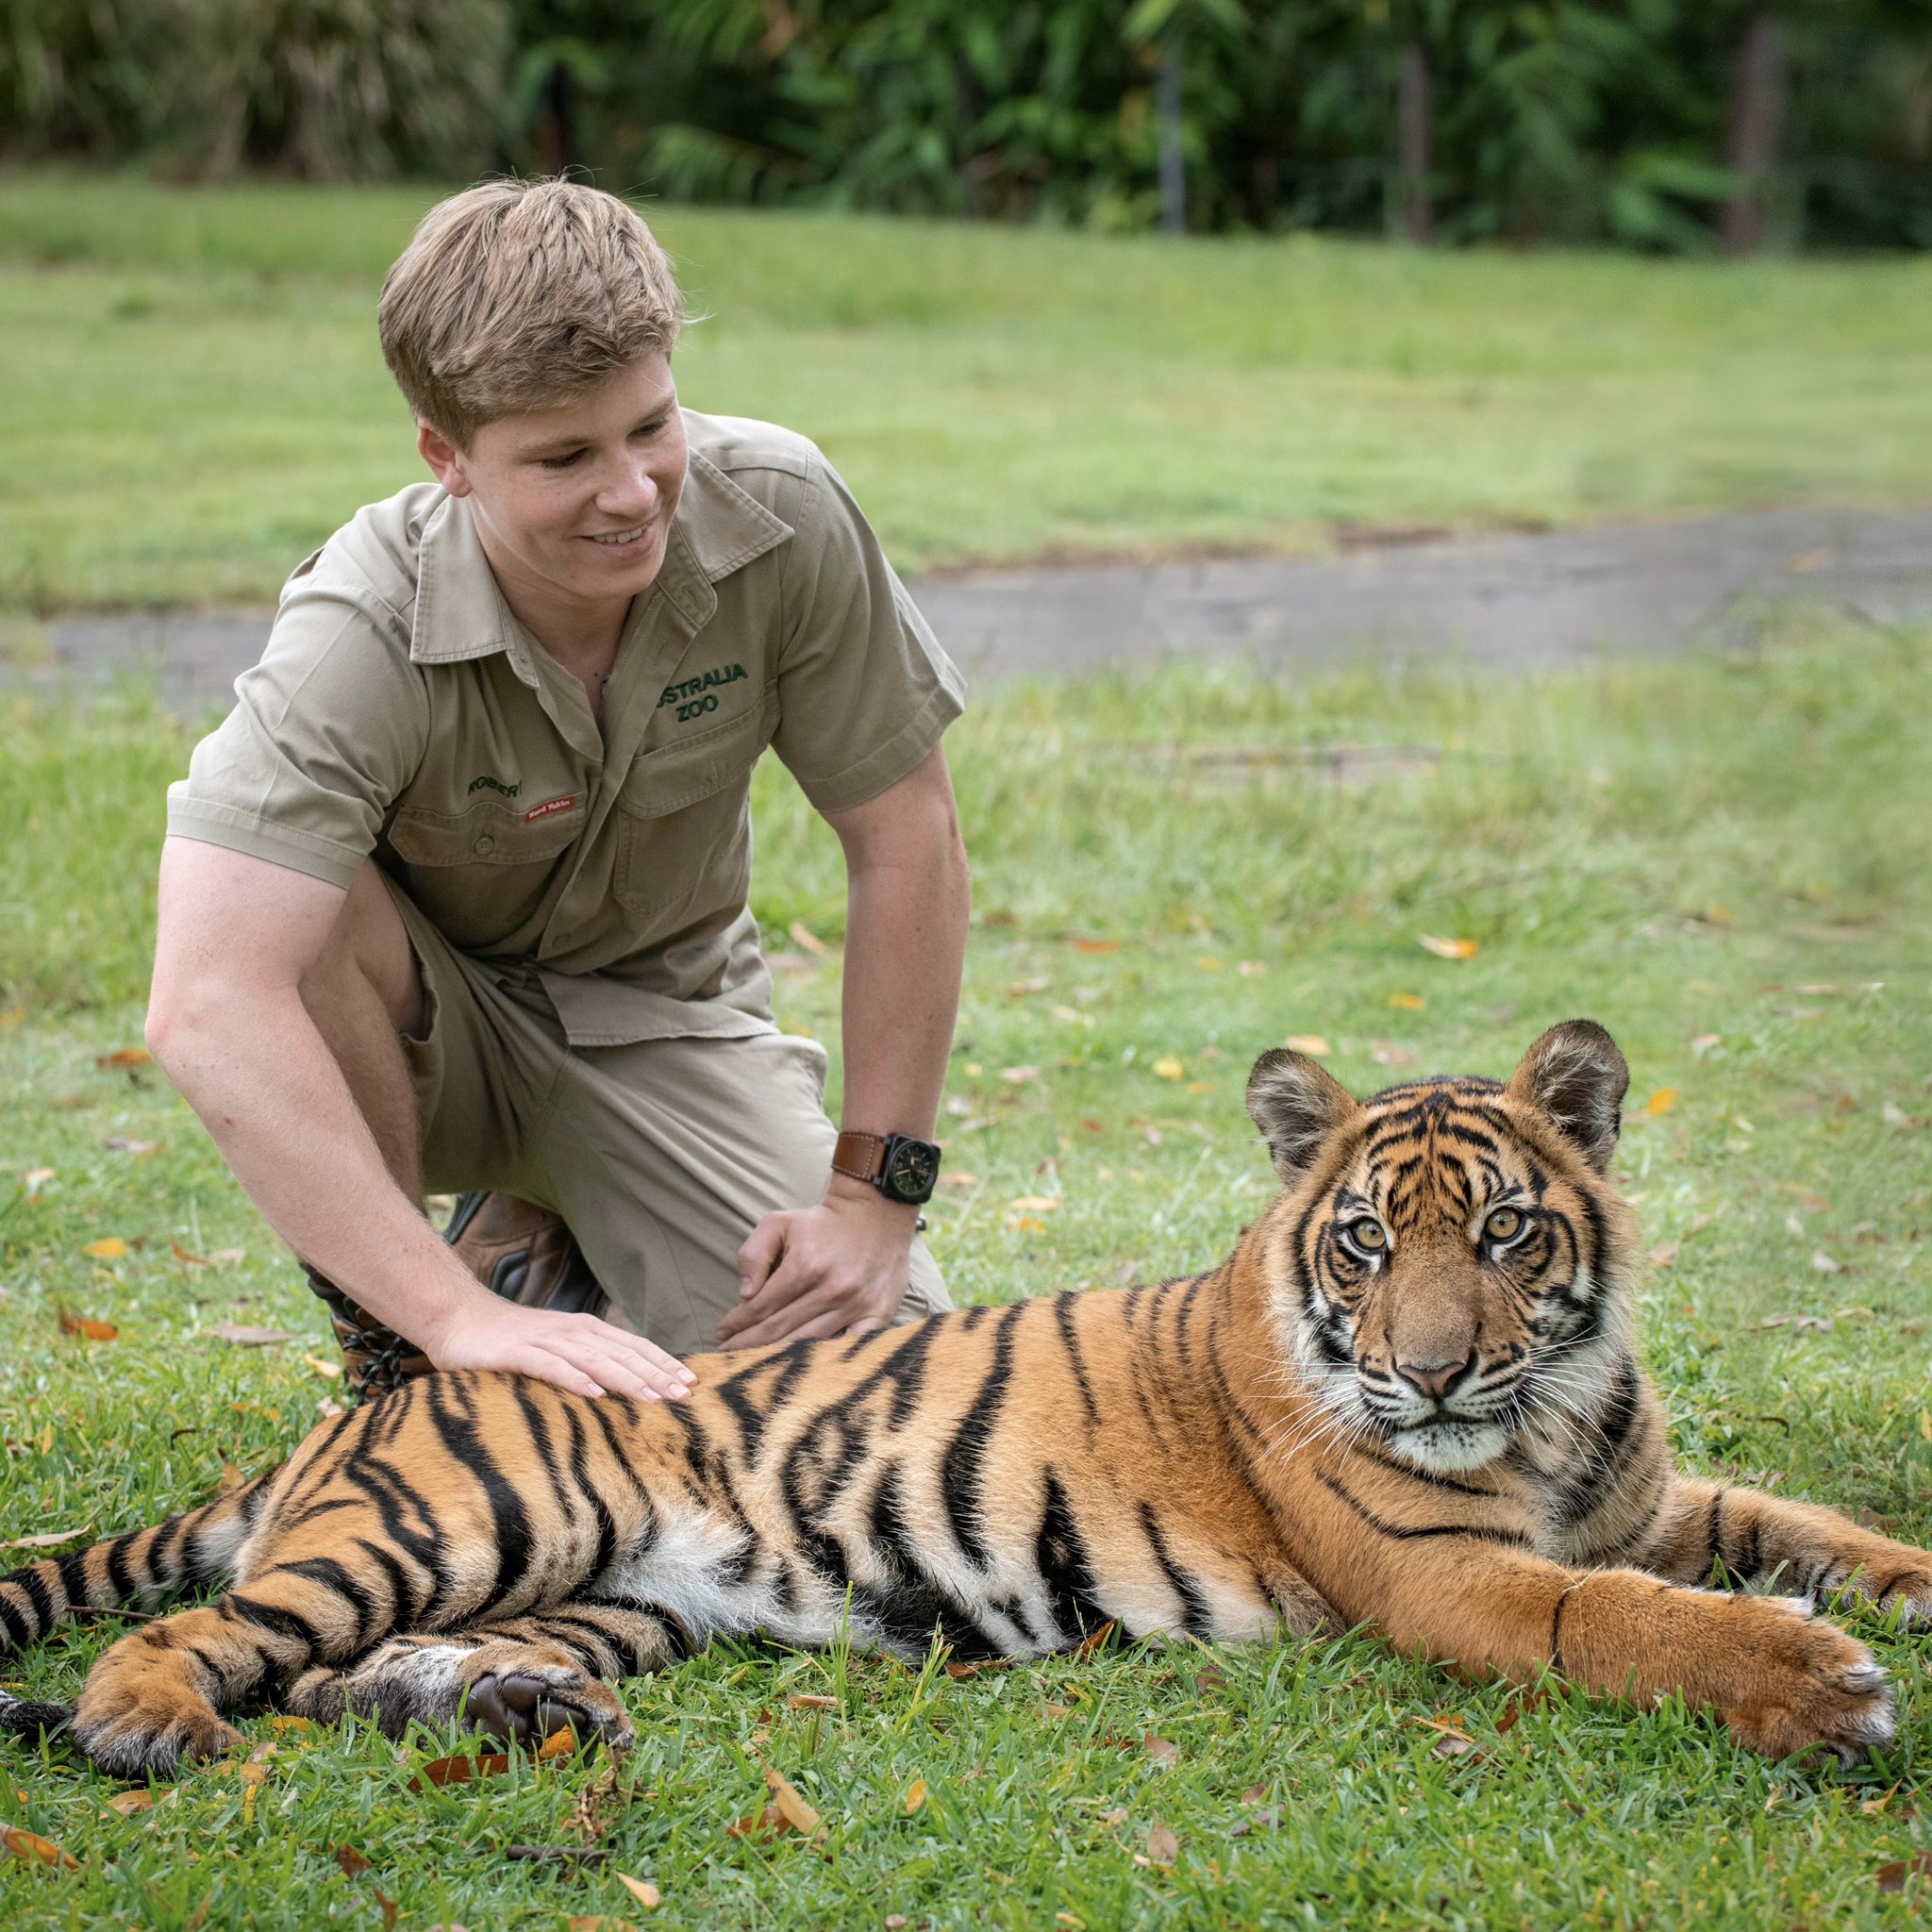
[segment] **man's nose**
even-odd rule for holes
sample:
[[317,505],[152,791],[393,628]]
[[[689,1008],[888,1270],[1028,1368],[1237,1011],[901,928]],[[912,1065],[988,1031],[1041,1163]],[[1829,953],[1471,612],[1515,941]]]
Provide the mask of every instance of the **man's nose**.
[[1397,1374],[1424,1395],[1440,1400],[1444,1397],[1459,1379],[1476,1367],[1476,1356],[1473,1352],[1460,1361],[1435,1359],[1397,1360],[1394,1364]]

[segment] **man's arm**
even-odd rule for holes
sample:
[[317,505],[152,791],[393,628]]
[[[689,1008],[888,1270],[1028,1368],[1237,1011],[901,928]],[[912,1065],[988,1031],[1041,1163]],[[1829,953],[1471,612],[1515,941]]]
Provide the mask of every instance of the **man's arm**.
[[[937,748],[909,775],[864,805],[827,817],[844,849],[849,878],[842,1003],[844,1080],[841,1121],[852,1129],[932,1139],[956,1022],[970,906],[968,869],[944,752]],[[742,1301],[719,1325],[720,1340],[729,1348],[824,1336],[887,1323],[904,1296],[918,1209],[887,1199],[869,1184],[834,1174],[820,1206],[767,1215],[739,1252]]]
[[212,844],[172,836],[163,845],[155,973],[145,1035],[155,1058],[196,1111],[252,1201],[296,1253],[441,1366],[520,1370],[591,1396],[612,1391],[642,1399],[683,1391],[689,1374],[660,1349],[590,1317],[523,1308],[503,1302],[472,1277],[397,1184],[303,999],[302,987],[323,958],[348,898],[343,889],[286,867]]

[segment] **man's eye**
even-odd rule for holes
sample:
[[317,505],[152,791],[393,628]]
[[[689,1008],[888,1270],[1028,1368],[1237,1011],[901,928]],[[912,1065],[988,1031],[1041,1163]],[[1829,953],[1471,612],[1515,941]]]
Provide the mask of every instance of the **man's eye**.
[[635,433],[644,437],[655,436],[664,428],[667,418],[658,418],[645,424]]
[[1372,1217],[1364,1217],[1347,1224],[1345,1232],[1355,1246],[1366,1253],[1378,1253],[1388,1246],[1388,1233],[1378,1220]]
[[1500,1242],[1510,1241],[1521,1232],[1524,1224],[1524,1218],[1519,1210],[1511,1208],[1501,1208],[1492,1212],[1485,1222],[1485,1233],[1490,1240]]
[[565,469],[576,463],[583,454],[583,450],[576,450],[563,456],[547,458],[540,459],[542,467],[554,470]]

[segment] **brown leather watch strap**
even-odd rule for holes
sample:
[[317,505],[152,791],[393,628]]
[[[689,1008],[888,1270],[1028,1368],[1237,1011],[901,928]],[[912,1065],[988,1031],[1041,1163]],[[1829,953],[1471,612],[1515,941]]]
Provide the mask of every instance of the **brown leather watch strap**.
[[848,1177],[867,1182],[874,1182],[883,1171],[888,1137],[865,1132],[842,1131],[838,1135],[832,1160],[833,1171]]

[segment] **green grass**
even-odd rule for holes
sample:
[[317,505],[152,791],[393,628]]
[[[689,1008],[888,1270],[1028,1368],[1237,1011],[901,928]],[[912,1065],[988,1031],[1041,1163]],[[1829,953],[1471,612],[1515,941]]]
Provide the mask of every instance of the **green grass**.
[[[934,1241],[958,1298],[985,1301],[1195,1268],[1218,1259],[1271,1191],[1239,1094],[1252,1056],[1291,1034],[1324,1034],[1339,1075],[1366,1090],[1405,1065],[1504,1074],[1544,1024],[1580,1011],[1612,1026],[1637,1075],[1621,1165],[1647,1229],[1643,1327],[1684,1460],[1890,1519],[1902,1537],[1932,1542],[1931,886],[1922,858],[1932,787],[1921,732],[1932,635],[1809,622],[1736,655],[1506,684],[1340,673],[1289,686],[1210,670],[998,691],[951,738],[976,875],[976,918],[946,1126],[949,1168],[974,1180],[938,1198]],[[1887,1758],[1850,1777],[1769,1765],[1736,1752],[1705,1716],[1552,1702],[1498,1734],[1507,1700],[1356,1640],[1219,1651],[1157,1647],[954,1678],[881,1660],[718,1650],[626,1690],[643,1737],[607,1839],[612,1868],[658,1884],[666,1926],[1872,1926],[1920,1923],[1924,1897],[1882,1895],[1876,1871],[1932,1849],[1932,1649],[1872,1637],[1899,1682],[1902,1734]],[[25,1009],[0,1036],[0,1434],[6,1438],[0,1535],[118,1529],[204,1495],[228,1464],[260,1469],[296,1441],[329,1388],[304,1361],[328,1356],[319,1313],[180,1104],[150,1071],[98,1064],[139,1036],[161,776],[182,764],[194,732],[132,698],[90,711],[0,710],[0,744],[13,775],[0,810],[0,1001]],[[592,1768],[556,1765],[424,1795],[408,1779],[447,1739],[281,1734],[255,1720],[250,1741],[279,1744],[251,1807],[236,1775],[191,1774],[159,1810],[124,1820],[103,1809],[115,1788],[50,1752],[0,1748],[0,1817],[63,1843],[81,1869],[54,1873],[0,1860],[0,1923],[223,1928],[377,1923],[375,1888],[401,1903],[400,1926],[556,1927],[572,1915],[640,1916],[611,1876],[506,1860],[509,1843],[560,1842]],[[769,765],[758,784],[760,917],[838,940],[841,901],[836,843]],[[750,1844],[724,1834],[761,1801],[764,1765],[789,1774],[828,1820],[821,1843]],[[63,1695],[121,1625],[108,1618],[8,1664],[9,1681]],[[801,954],[780,976],[783,1019],[834,1040],[840,972]],[[1300,750],[1401,743],[1434,752],[1359,786]],[[303,1345],[242,1351],[208,1332],[223,1318],[298,1329]],[[1445,1760],[1422,1719],[1457,1711],[1481,1752]],[[1180,1840],[1172,1872],[1135,1863],[1157,1819]],[[62,1335],[61,1308],[119,1325],[110,1343]],[[1478,939],[1472,960],[1433,958],[1421,934]],[[330,1856],[347,1843],[375,1866],[350,1881]],[[131,1244],[125,1260],[81,1254],[106,1236]],[[839,1699],[830,1712],[787,1706],[799,1691]],[[1019,1196],[1061,1196],[1058,1211],[1015,1211]]]
[[[1932,498],[1932,261],[1683,263],[1605,256],[1418,253],[1327,240],[1168,242],[851,217],[664,210],[658,224],[707,320],[677,356],[683,393],[696,407],[776,419],[816,437],[848,475],[901,565],[1208,544],[1310,547],[1337,523],[1558,521],[1793,501],[1846,502]],[[11,173],[0,187],[0,602],[42,610],[78,605],[268,599],[291,566],[357,508],[418,475],[406,416],[382,366],[373,328],[375,287],[431,191],[163,188],[129,179]]]

